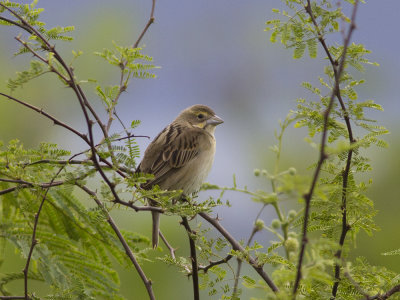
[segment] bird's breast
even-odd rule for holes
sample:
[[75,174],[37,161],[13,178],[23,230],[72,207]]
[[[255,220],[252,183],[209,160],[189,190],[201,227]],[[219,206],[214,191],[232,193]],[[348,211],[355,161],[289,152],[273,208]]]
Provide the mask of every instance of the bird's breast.
[[185,195],[189,195],[198,191],[203,183],[206,179],[211,169],[214,159],[215,151],[216,147],[214,138],[207,140],[207,143],[203,143],[202,149],[200,149],[199,153],[196,157],[183,167],[176,171],[174,178],[175,178],[175,182],[170,182],[166,185],[169,185],[169,189],[182,190]]

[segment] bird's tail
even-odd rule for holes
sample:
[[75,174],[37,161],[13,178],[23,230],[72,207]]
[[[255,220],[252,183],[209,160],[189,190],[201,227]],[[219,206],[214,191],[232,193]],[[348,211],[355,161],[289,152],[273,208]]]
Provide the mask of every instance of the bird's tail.
[[160,213],[155,211],[150,212],[152,213],[152,243],[153,249],[157,248],[159,241],[159,233],[160,217]]

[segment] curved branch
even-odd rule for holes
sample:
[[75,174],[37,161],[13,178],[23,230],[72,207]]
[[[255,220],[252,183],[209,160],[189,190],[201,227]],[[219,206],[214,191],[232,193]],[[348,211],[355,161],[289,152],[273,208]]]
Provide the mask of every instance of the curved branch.
[[385,293],[383,294],[378,294],[374,296],[370,297],[367,297],[364,299],[369,300],[376,300],[374,299],[381,300],[385,300],[387,299],[396,293],[400,292],[400,285],[397,285]]
[[226,263],[234,256],[231,255],[227,255],[226,257],[217,261],[210,261],[210,263],[206,266],[199,266],[198,269],[203,271],[205,274],[211,268],[218,265]]
[[171,257],[175,260],[176,259],[175,254],[176,249],[175,249],[170,245],[168,241],[160,230],[159,233],[159,235],[164,243],[166,247],[167,247],[170,252]]
[[28,273],[31,259],[34,248],[38,243],[38,241],[36,238],[36,234],[39,218],[48,193],[50,189],[50,187],[54,182],[55,180],[65,167],[65,165],[64,164],[57,172],[53,177],[50,182],[48,188],[47,186],[43,196],[37,212],[35,215],[34,220],[34,224],[32,234],[31,243],[30,247],[25,266],[23,270],[24,276],[24,295],[26,300],[31,299],[28,295]]
[[108,222],[116,234],[122,245],[127,255],[131,261],[142,280],[145,286],[150,299],[155,300],[154,293],[152,289],[152,282],[146,276],[144,272],[139,264],[136,259],[133,253],[128,244],[115,223],[111,216],[105,208],[102,202],[98,198],[95,192],[92,191],[85,186],[80,184],[77,181],[75,184],[85,192],[91,196],[96,203],[103,211],[106,216]]
[[[204,212],[200,212],[199,215],[208,222],[216,229],[220,232],[231,245],[233,249],[241,252],[247,255],[245,250],[233,237],[219,222],[218,220],[213,218]],[[275,284],[265,271],[263,270],[263,266],[258,264],[254,258],[249,255],[248,257],[249,263],[253,268],[263,279],[272,290],[276,293],[280,290],[278,288]]]

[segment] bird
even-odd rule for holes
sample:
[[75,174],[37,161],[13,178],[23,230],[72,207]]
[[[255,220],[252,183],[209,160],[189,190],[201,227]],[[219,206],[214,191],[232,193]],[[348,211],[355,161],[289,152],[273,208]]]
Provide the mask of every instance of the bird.
[[[144,153],[142,160],[136,169],[136,173],[149,174],[154,176],[139,187],[148,191],[157,185],[163,190],[173,191],[176,190],[182,190],[182,196],[189,196],[198,192],[202,184],[207,177],[213,164],[216,146],[216,140],[214,134],[216,126],[224,122],[211,108],[205,105],[198,104],[189,107],[180,112],[174,121],[163,129],[148,146]],[[152,211],[152,245],[154,249],[158,247],[159,236],[160,212]],[[149,205],[153,206],[157,205],[156,201],[149,199]]]

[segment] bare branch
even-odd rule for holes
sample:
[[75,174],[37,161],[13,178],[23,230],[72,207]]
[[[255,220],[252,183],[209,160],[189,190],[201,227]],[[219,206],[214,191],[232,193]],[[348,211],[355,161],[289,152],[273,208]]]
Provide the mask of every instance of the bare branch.
[[181,223],[185,228],[188,235],[190,247],[190,257],[192,264],[192,271],[191,271],[193,286],[193,292],[194,300],[200,300],[199,286],[198,267],[198,266],[195,241],[193,237],[197,233],[192,230],[186,217],[182,217],[182,221]]
[[400,285],[397,285],[385,293],[383,294],[378,294],[374,296],[370,297],[367,297],[364,299],[368,300],[372,300],[376,299],[379,300],[383,300],[387,299],[396,293],[400,292]]
[[42,109],[36,107],[24,101],[18,99],[14,97],[0,92],[0,95],[18,103],[24,106],[29,108],[34,111],[38,112],[39,114],[43,115],[49,119],[54,122],[55,125],[58,125],[64,128],[78,136],[86,142],[88,142],[87,136],[82,133],[81,133],[65,123],[61,121],[55,117],[49,114]]
[[154,23],[155,19],[154,15],[156,0],[152,0],[152,6],[150,16],[148,21],[139,37],[133,46],[133,48],[137,48],[141,40],[145,34],[152,23]]
[[137,206],[132,203],[134,202],[128,202],[124,201],[119,198],[113,200],[114,203],[129,207],[135,210],[136,212],[141,211],[155,211],[160,213],[164,213],[164,211],[163,209],[159,207],[149,206]]
[[278,287],[275,284],[268,275],[263,269],[263,266],[258,264],[255,259],[251,257],[239,243],[232,236],[219,222],[218,220],[213,218],[204,212],[200,212],[199,215],[208,222],[216,229],[220,232],[231,245],[233,249],[241,252],[247,255],[249,263],[253,268],[263,279],[268,285],[275,293],[279,291]]
[[344,274],[357,290],[357,291],[363,295],[365,300],[385,300],[387,299],[396,293],[400,292],[400,284],[395,286],[385,293],[383,294],[379,293],[373,296],[370,296],[354,279],[349,272],[345,270]]
[[205,266],[199,266],[198,269],[203,271],[205,274],[211,268],[218,265],[226,263],[234,256],[231,255],[227,255],[226,257],[217,261],[210,261],[209,265]]
[[[238,287],[242,264],[243,261],[242,260],[238,258],[237,261],[237,267],[234,284],[233,289],[233,296],[237,296],[238,294],[238,290],[237,292]],[[254,221],[252,232],[246,244],[246,246],[249,246],[255,234],[259,231]],[[257,215],[256,220],[258,219],[258,218],[261,214],[263,210],[266,206],[266,204],[264,204]]]
[[159,235],[166,246],[168,248],[170,252],[171,257],[174,259],[176,258],[175,255],[175,250],[177,250],[173,248],[168,242],[168,241],[162,233],[160,229],[159,234]]

